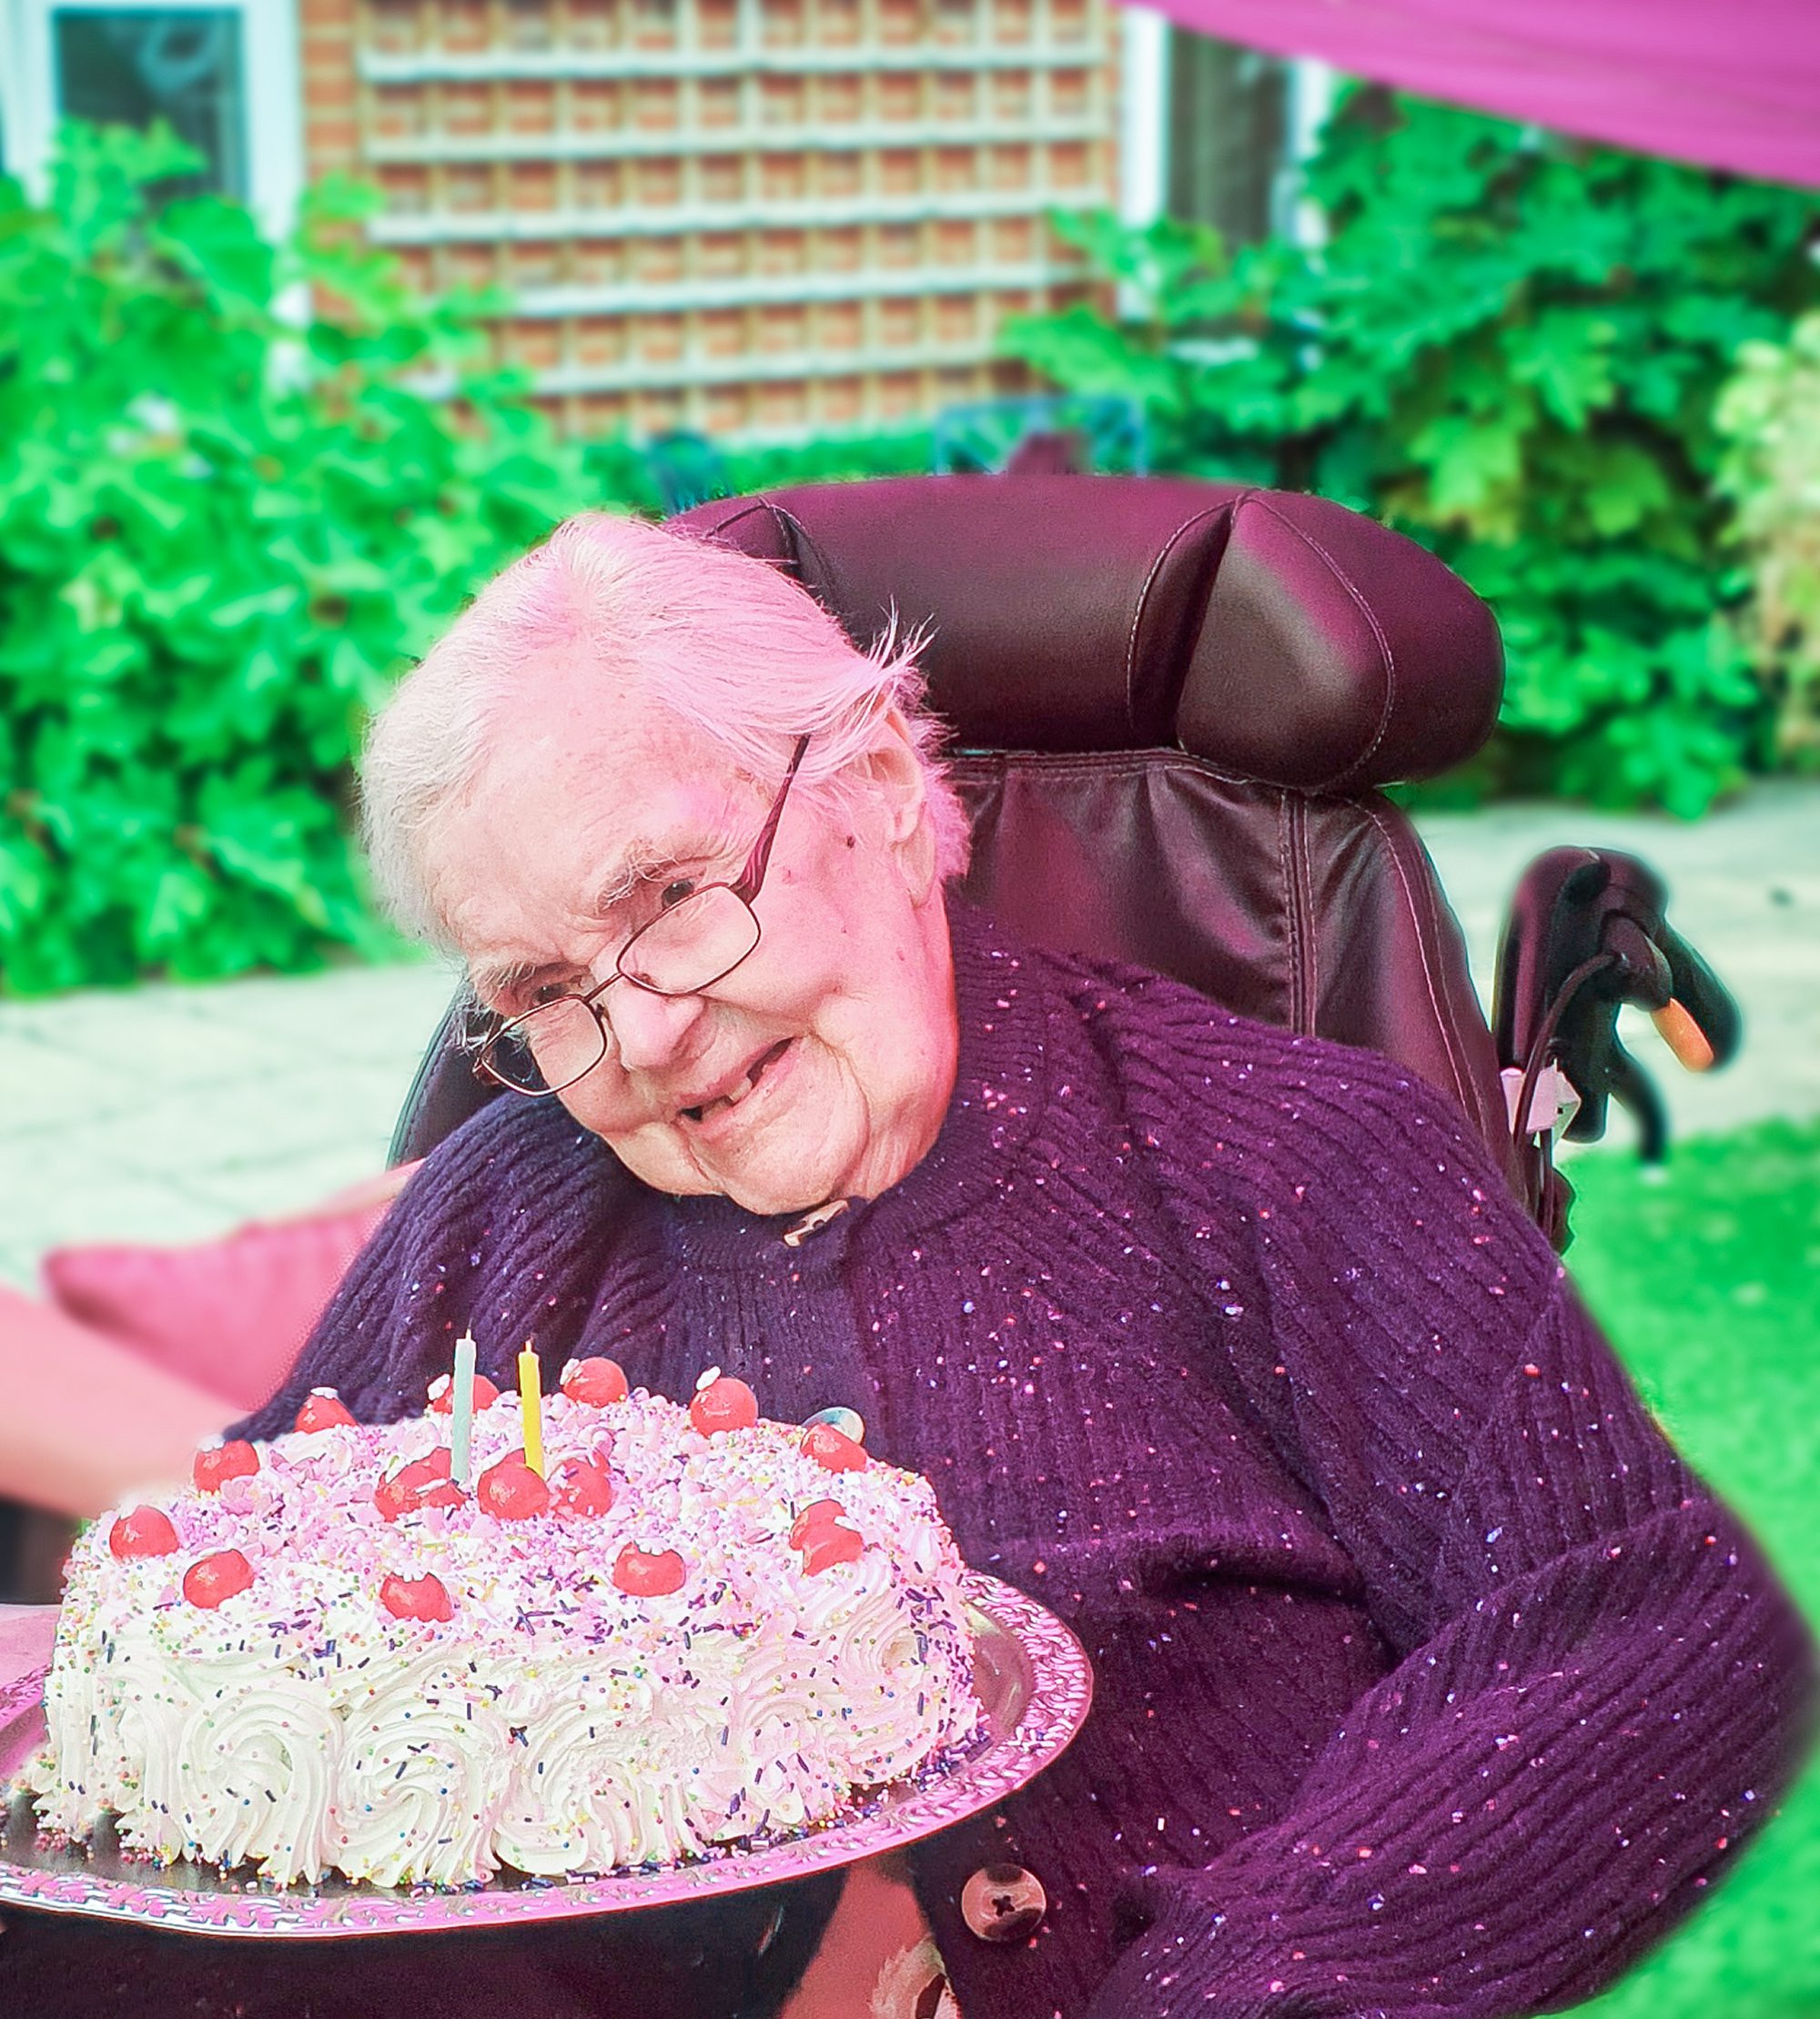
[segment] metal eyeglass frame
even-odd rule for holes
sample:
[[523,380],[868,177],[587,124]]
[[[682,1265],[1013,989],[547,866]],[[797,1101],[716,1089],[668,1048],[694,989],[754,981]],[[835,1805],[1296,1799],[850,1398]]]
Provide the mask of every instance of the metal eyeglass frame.
[[[763,885],[784,804],[812,737],[806,732],[798,738],[779,791],[738,877],[730,883],[705,884],[689,894],[693,900],[722,888],[730,892],[746,910],[753,923],[753,942],[736,960],[685,989],[662,989],[628,971],[625,962],[640,940],[671,914],[661,914],[631,934],[616,957],[614,972],[586,994],[560,996],[499,1025],[483,1042],[473,1064],[476,1075],[526,1098],[542,1098],[560,1093],[593,1071],[612,1046],[611,1035],[598,1001],[615,982],[623,979],[644,992],[674,999],[702,992],[715,985],[750,957],[762,940],[762,924],[753,904]],[[586,1067],[554,1085],[531,1089],[507,1078],[490,1063],[491,1055],[528,1024],[561,1003],[575,1002],[590,1013],[600,1035],[601,1051]]]

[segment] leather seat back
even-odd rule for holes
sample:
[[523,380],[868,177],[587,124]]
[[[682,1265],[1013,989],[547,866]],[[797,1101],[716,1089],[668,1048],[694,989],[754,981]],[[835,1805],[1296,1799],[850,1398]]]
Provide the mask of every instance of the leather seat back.
[[[786,567],[864,644],[893,621],[928,632],[922,658],[934,706],[955,729],[955,778],[975,823],[975,855],[966,891],[1042,944],[1136,960],[1175,975],[1232,1008],[1283,1026],[1383,1050],[1452,1095],[1512,1171],[1496,1061],[1457,929],[1413,829],[1377,786],[1441,772],[1472,753],[1491,731],[1502,689],[1502,653],[1491,612],[1441,562],[1412,542],[1326,500],[1183,480],[957,476],[798,487],[700,506],[672,523]],[[431,1056],[400,1126],[397,1154],[418,1155],[486,1096],[458,1063]]]

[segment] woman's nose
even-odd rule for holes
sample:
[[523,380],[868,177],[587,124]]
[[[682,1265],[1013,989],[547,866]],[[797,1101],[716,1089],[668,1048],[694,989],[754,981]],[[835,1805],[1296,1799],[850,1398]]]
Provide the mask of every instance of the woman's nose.
[[704,1011],[703,1000],[699,994],[666,996],[623,983],[602,998],[601,1005],[606,1012],[622,1068],[629,1072],[652,1071],[671,1064]]

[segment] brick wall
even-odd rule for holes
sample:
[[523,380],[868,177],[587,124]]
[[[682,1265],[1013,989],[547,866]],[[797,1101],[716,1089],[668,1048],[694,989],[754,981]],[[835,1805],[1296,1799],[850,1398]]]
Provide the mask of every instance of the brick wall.
[[515,298],[498,340],[570,428],[590,434],[682,426],[744,433],[828,432],[886,424],[1017,384],[1016,368],[991,358],[992,332],[1005,311],[1064,301],[1085,292],[1077,267],[1044,222],[1046,209],[1108,203],[1116,192],[1112,10],[1106,0],[301,0],[308,172],[354,171],[381,188],[385,208],[370,227],[425,290],[500,284]]

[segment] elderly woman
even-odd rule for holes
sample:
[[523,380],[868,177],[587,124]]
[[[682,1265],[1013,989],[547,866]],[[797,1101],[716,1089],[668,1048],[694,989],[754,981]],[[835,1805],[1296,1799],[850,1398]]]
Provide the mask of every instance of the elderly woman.
[[[774,1417],[854,1404],[877,1451],[931,1476],[965,1555],[1067,1617],[1095,1661],[1092,1718],[1064,1761],[1000,1811],[917,1847],[910,1878],[967,2019],[1522,2013],[1588,1995],[1669,1926],[1760,1820],[1786,1773],[1805,1660],[1801,1632],[1749,1541],[1655,1430],[1540,1238],[1448,1103],[1384,1059],[1248,1023],[1157,974],[1036,952],[945,894],[967,843],[902,642],[861,654],[807,595],[758,561],[633,523],[584,517],[496,580],[402,688],[374,732],[367,773],[376,863],[403,914],[460,955],[494,1024],[481,1062],[509,1090],[431,1156],[356,1267],[287,1389],[249,1428],[275,1433],[318,1383],[375,1420],[412,1411],[469,1326],[499,1379],[527,1334],[553,1376],[571,1354],[609,1353],[640,1383],[682,1395],[710,1363],[750,1381]],[[747,1964],[778,1920],[729,1912],[683,1943],[732,2009],[768,2009]],[[965,1882],[986,1865],[1016,1869],[1008,1928],[962,1914]],[[793,1974],[828,1903],[786,1895]]]

